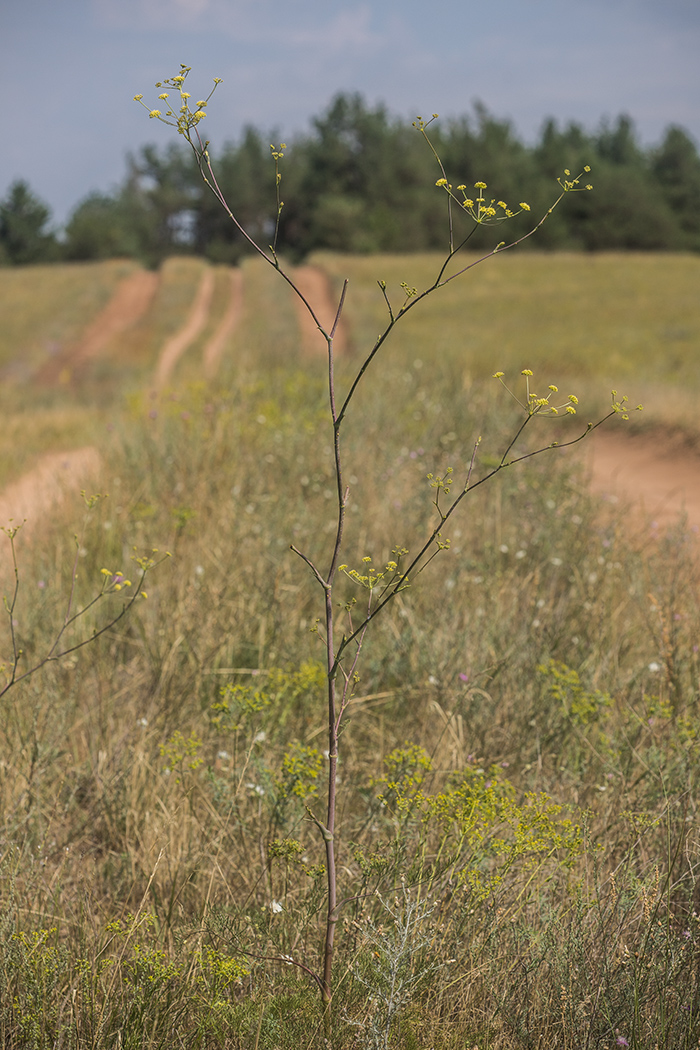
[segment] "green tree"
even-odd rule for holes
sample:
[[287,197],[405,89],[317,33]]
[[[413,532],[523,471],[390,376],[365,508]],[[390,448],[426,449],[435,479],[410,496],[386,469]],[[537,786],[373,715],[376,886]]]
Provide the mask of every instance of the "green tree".
[[680,246],[696,251],[700,251],[700,213],[697,208],[700,197],[700,157],[694,143],[683,129],[677,126],[669,126],[660,146],[652,153],[651,172],[660,189],[667,205],[672,209],[675,221],[680,229]]
[[66,227],[64,253],[66,259],[95,260],[124,256],[136,258],[147,255],[147,246],[142,243],[140,228],[133,209],[120,193],[117,197],[93,193],[80,203],[73,212]]
[[201,203],[202,193],[197,182],[197,171],[190,156],[180,146],[172,145],[160,152],[154,145],[146,145],[137,154],[128,156],[128,174],[120,194],[120,206],[128,217],[131,233],[139,245],[138,254],[148,265],[155,265],[171,254],[189,253],[194,248],[197,210]]
[[313,135],[296,145],[290,155],[294,161],[289,167],[294,173],[285,192],[291,203],[282,212],[281,236],[301,254],[320,248],[362,252],[419,250],[435,246],[432,230],[435,219],[444,213],[444,203],[428,198],[425,192],[426,179],[434,174],[411,128],[400,121],[391,120],[384,106],[370,109],[360,94],[339,94],[323,115],[313,120]]
[[6,197],[0,203],[0,259],[12,265],[21,265],[51,261],[58,257],[58,247],[55,235],[47,229],[51,214],[47,205],[34,195],[26,181],[18,180],[12,184]]

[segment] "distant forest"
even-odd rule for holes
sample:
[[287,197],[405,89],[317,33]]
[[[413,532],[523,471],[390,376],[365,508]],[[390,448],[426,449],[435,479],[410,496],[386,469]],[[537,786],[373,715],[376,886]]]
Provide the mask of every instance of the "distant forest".
[[[517,137],[511,124],[477,105],[471,115],[431,124],[430,135],[453,185],[487,182],[489,195],[514,207],[522,200],[531,204],[530,222],[544,214],[558,192],[556,179],[567,167],[574,175],[590,164],[594,192],[573,194],[549,218],[532,245],[541,250],[627,250],[700,251],[700,158],[695,143],[682,128],[669,125],[657,147],[641,147],[631,118],[623,115],[592,133],[574,122],[562,127],[547,120],[537,143],[528,147]],[[441,174],[429,149],[411,122],[392,117],[383,106],[369,107],[360,95],[342,94],[312,124],[310,133],[289,142],[284,156],[279,249],[296,260],[319,248],[358,253],[423,251],[446,248],[446,198],[434,184]],[[149,145],[128,157],[126,178],[113,194],[93,193],[76,206],[60,236],[51,230],[51,212],[24,181],[15,182],[0,204],[0,265],[17,265],[43,262],[133,257],[152,267],[171,254],[193,253],[221,263],[236,264],[249,249],[202,180],[188,148],[173,143],[163,150]],[[249,126],[238,140],[211,154],[218,181],[234,213],[256,241],[268,245],[276,217],[274,164],[270,156],[270,137]],[[479,228],[469,247],[487,250],[502,239],[505,231]],[[522,216],[509,226],[510,237],[526,230]],[[458,234],[470,229],[468,217],[457,215]]]

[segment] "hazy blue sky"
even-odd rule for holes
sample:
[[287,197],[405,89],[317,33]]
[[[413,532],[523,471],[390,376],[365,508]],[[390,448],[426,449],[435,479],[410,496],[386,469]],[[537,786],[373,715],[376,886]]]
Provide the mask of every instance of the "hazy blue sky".
[[92,189],[109,190],[123,178],[125,152],[151,140],[164,145],[172,136],[131,99],[137,92],[155,98],[154,82],[177,72],[181,61],[193,67],[191,82],[194,99],[206,93],[215,75],[223,78],[206,125],[214,147],[250,123],[288,138],[307,127],[309,117],[321,111],[337,91],[360,90],[371,103],[381,101],[403,118],[434,112],[447,116],[467,112],[478,98],[497,116],[511,118],[520,136],[531,141],[548,115],[595,128],[603,117],[630,113],[645,143],[655,143],[668,123],[681,124],[700,142],[700,0],[486,0],[203,0],[0,0],[0,95],[5,114],[0,157],[0,196],[14,178],[24,177],[53,210],[57,222]]

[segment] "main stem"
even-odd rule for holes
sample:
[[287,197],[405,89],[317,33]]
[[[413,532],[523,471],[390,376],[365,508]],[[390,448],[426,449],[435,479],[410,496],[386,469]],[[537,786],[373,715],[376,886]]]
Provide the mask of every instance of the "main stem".
[[336,479],[338,516],[335,542],[331,560],[325,580],[325,613],[328,704],[328,748],[329,756],[328,789],[326,824],[323,833],[326,852],[327,886],[327,907],[323,967],[322,998],[327,1011],[332,997],[332,970],[337,912],[336,852],[334,839],[336,802],[336,784],[340,720],[337,709],[336,677],[338,669],[334,640],[332,586],[342,545],[346,500],[343,488],[340,442],[340,421],[337,415],[335,397],[333,339],[343,306],[347,280],[344,285],[334,325],[327,336],[329,400],[334,436],[334,456]]
[[326,611],[327,655],[329,672],[328,681],[328,732],[329,754],[328,790],[326,826],[323,833],[325,842],[327,877],[327,907],[324,949],[322,999],[327,1008],[330,1004],[332,993],[332,970],[335,928],[337,921],[336,909],[337,899],[336,864],[334,836],[335,822],[337,762],[338,758],[338,729],[336,715],[336,681],[332,669],[334,660],[333,631],[333,614],[330,584],[326,590]]

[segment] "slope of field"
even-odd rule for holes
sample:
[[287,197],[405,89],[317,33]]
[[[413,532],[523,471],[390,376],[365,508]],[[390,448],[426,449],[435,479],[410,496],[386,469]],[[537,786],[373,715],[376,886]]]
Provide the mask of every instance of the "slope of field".
[[[464,383],[503,370],[510,376],[531,367],[540,383],[602,391],[604,401],[611,386],[627,389],[636,401],[647,401],[647,411],[654,420],[667,422],[696,417],[684,395],[690,399],[700,387],[700,309],[698,305],[700,257],[691,255],[627,254],[542,254],[532,253],[487,259],[431,296],[406,318],[388,349],[409,363],[422,357],[427,367],[440,360]],[[437,256],[348,257],[321,255],[314,260],[330,274],[337,289],[345,277],[350,278],[346,309],[354,346],[369,346],[387,321],[387,310],[375,281],[384,280],[396,312],[405,300],[402,282],[421,291],[432,283],[443,260]],[[477,260],[477,256],[456,256],[447,275]]]
[[113,297],[119,284],[139,268],[134,262],[117,260],[92,264],[88,263],[1,269],[0,274],[0,377],[3,382],[26,380],[37,369],[80,342],[98,314]]
[[[596,455],[587,457],[596,491],[640,498],[648,508],[663,508],[665,518],[684,508],[696,519],[692,480],[697,472],[695,395],[700,385],[700,314],[696,295],[700,282],[700,259],[690,256],[614,255],[541,255],[534,253],[486,260],[429,297],[402,321],[381,352],[392,363],[404,361],[418,379],[436,369],[466,390],[498,369],[516,378],[523,367],[533,368],[537,382],[574,388],[589,419],[605,412],[607,388],[614,385],[645,406],[644,417],[632,425],[656,429],[644,457],[625,455],[620,436],[596,435]],[[150,389],[159,397],[166,388],[204,380],[215,383],[219,368],[247,368],[261,362],[325,354],[325,344],[300,300],[259,260],[248,260],[241,271],[209,266],[199,259],[171,259],[157,275],[127,262],[4,270],[0,276],[0,305],[5,321],[0,341],[6,407],[0,485],[21,475],[41,453],[99,440],[100,404],[113,418],[123,396]],[[348,374],[385,325],[389,314],[375,281],[384,279],[395,312],[405,303],[404,285],[421,290],[431,284],[442,261],[437,257],[349,257],[322,254],[295,272],[301,290],[329,329],[344,277],[351,281],[336,341],[336,352],[343,357],[349,349]],[[688,448],[665,435],[683,431]]]

